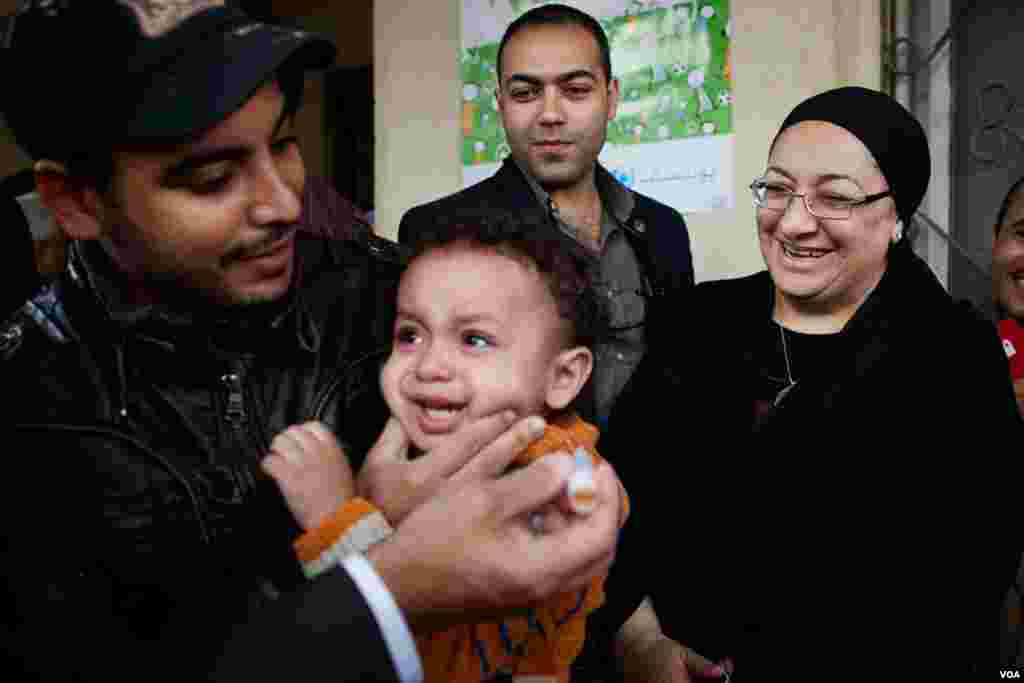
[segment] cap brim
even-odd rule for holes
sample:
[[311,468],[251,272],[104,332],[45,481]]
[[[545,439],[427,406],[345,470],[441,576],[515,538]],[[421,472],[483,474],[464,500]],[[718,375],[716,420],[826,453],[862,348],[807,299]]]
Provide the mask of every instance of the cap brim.
[[293,28],[261,23],[250,23],[191,44],[147,75],[147,84],[134,105],[123,133],[126,139],[176,139],[197,134],[212,127],[240,108],[258,88],[287,63],[289,68],[312,70],[328,68],[335,61],[336,49],[332,42],[319,35]]

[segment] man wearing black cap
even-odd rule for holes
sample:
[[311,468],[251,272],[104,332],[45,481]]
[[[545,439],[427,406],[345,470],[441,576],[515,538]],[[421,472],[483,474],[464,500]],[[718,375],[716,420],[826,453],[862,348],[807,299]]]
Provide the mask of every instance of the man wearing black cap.
[[[65,272],[14,321],[18,343],[4,348],[4,383],[9,397],[4,426],[10,446],[5,474],[3,681],[21,673],[48,680],[201,679],[220,661],[220,679],[289,677],[331,652],[330,673],[335,680],[418,678],[420,665],[407,627],[443,615],[479,620],[479,613],[525,606],[585,582],[612,561],[618,522],[618,484],[609,467],[599,473],[604,512],[542,537],[530,532],[526,514],[554,499],[569,473],[565,463],[533,465],[509,477],[493,478],[538,429],[497,415],[480,421],[453,447],[406,464],[396,456],[391,477],[407,467],[443,480],[431,467],[457,471],[436,494],[399,521],[389,541],[343,559],[341,568],[308,583],[292,551],[297,524],[260,464],[274,435],[299,421],[322,420],[351,446],[349,455],[396,447],[377,438],[387,414],[377,410],[374,353],[389,326],[394,282],[403,262],[393,246],[369,235],[339,243],[296,235],[305,170],[291,129],[305,70],[326,67],[335,56],[332,44],[308,33],[254,21],[232,5],[216,0],[41,0],[26,3],[9,23],[3,49],[6,118],[19,144],[35,159],[36,188],[61,229],[71,238]],[[474,468],[458,468],[474,455]]]

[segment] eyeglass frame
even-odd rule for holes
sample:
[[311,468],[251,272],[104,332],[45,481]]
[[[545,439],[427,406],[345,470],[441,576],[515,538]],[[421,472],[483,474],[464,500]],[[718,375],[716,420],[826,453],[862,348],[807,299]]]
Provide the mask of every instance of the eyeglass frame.
[[787,203],[783,208],[778,209],[765,206],[758,201],[756,186],[764,186],[768,185],[763,178],[756,178],[749,186],[754,198],[755,206],[761,209],[783,213],[787,211],[795,197],[800,197],[809,214],[823,220],[846,220],[852,217],[854,208],[875,202],[883,198],[893,196],[892,188],[883,192],[867,195],[862,199],[850,201],[845,203],[847,214],[841,217],[833,216],[821,216],[813,210],[808,199],[808,193],[787,192]]

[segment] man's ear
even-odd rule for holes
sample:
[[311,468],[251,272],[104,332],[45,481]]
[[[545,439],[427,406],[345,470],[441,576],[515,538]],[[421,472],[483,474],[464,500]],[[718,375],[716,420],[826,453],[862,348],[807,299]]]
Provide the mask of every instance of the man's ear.
[[502,90],[501,85],[496,83],[494,93],[495,105],[497,110],[499,114],[503,115]]
[[103,225],[103,202],[94,188],[86,185],[71,176],[63,164],[47,160],[39,160],[34,165],[36,188],[42,203],[50,212],[55,222],[69,238],[85,240],[96,239],[101,236]]
[[610,123],[616,117],[618,104],[619,104],[620,90],[619,80],[616,78],[612,78],[609,84],[609,100],[607,122]]
[[593,366],[593,354],[587,347],[579,346],[560,352],[552,362],[546,396],[546,402],[549,409],[557,411],[567,408],[580,392],[590,376]]

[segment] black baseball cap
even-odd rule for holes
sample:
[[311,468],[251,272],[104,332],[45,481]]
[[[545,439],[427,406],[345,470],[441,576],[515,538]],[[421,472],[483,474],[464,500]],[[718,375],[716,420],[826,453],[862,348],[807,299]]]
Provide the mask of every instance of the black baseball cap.
[[138,141],[175,141],[200,134],[239,109],[264,82],[287,69],[291,73],[330,67],[337,51],[329,39],[297,28],[256,20],[228,0],[29,0],[7,21],[0,70],[4,85],[0,106],[19,145],[34,159],[46,158],[61,161],[105,145]]

